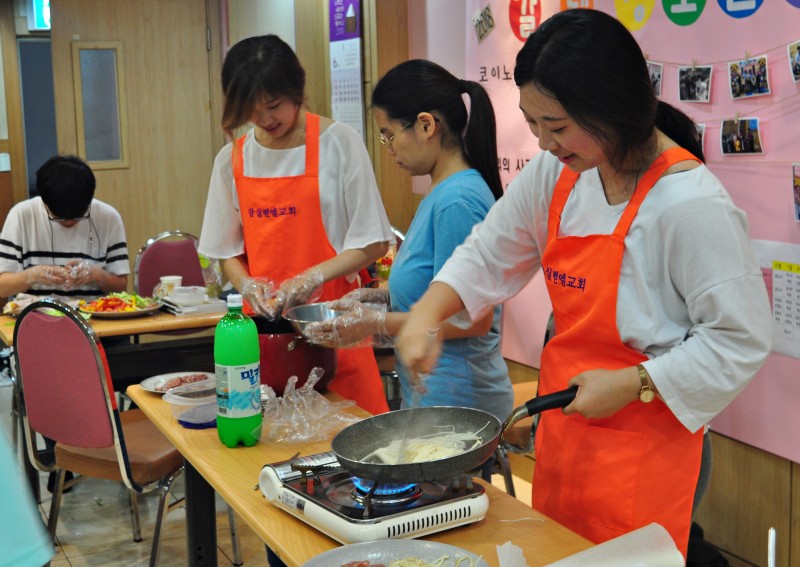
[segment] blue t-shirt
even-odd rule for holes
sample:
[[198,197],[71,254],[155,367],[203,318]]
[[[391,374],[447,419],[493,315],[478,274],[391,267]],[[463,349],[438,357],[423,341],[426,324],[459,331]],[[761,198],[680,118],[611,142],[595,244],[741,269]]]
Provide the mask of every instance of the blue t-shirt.
[[[475,169],[457,172],[440,183],[422,200],[393,264],[388,282],[391,299],[391,310],[406,313],[424,294],[434,277],[454,251],[470,233],[474,225],[482,221],[495,201],[487,184]],[[500,350],[500,326],[501,306],[494,309],[494,321],[490,332],[483,336],[445,341],[436,369],[429,376],[426,382],[427,393],[417,400],[413,398],[406,371],[398,361],[397,369],[402,389],[403,406],[407,407],[412,399],[421,406],[449,405],[481,409],[497,416],[503,422],[513,410],[513,392],[506,365]]]
[[0,486],[0,567],[39,567],[47,563],[54,554],[54,545],[39,514],[27,479],[20,468],[16,455],[4,433],[0,429],[0,478],[3,482]]

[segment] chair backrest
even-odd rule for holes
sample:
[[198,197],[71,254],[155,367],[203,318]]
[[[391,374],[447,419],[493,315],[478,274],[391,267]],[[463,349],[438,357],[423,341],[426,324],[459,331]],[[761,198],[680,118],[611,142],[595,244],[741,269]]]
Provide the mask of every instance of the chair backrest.
[[138,251],[134,266],[134,291],[138,294],[144,296],[151,296],[154,288],[159,282],[161,276],[170,275],[179,275],[183,277],[182,286],[198,286],[205,287],[204,277],[196,247],[197,238],[191,234],[176,230],[164,232],[148,240],[142,248]]
[[395,237],[396,250],[398,250],[402,244],[405,238],[405,234],[398,229],[392,226],[392,231]]
[[130,468],[125,450],[125,444],[105,353],[94,332],[85,322],[79,313],[59,300],[45,299],[33,303],[21,313],[15,327],[14,338],[18,391],[20,395],[20,409],[28,438],[29,457],[36,468],[42,469],[35,443],[35,433],[39,433],[60,443],[83,448],[116,448],[124,478],[130,479]]

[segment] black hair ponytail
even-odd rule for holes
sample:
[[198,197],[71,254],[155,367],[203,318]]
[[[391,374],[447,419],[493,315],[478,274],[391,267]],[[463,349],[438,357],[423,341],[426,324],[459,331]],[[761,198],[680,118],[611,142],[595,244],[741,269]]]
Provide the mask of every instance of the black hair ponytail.
[[705,162],[704,155],[700,136],[694,121],[683,112],[663,101],[659,101],[656,109],[655,126],[679,145],[691,153],[700,160]]
[[478,83],[474,81],[462,81],[471,102],[471,108],[467,125],[464,135],[464,146],[466,155],[469,162],[482,176],[489,186],[496,201],[504,194],[498,166],[496,131],[496,120],[490,98],[484,88]]

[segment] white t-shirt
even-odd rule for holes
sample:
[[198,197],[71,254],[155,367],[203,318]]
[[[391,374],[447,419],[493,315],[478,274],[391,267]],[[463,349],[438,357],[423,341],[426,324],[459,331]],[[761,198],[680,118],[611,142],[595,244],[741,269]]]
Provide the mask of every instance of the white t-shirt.
[[[626,237],[618,292],[617,323],[622,342],[652,359],[644,364],[667,405],[688,430],[696,431],[724,409],[747,384],[770,352],[773,323],[764,281],[749,244],[746,215],[734,205],[721,183],[703,164],[698,168],[661,177],[642,204]],[[541,266],[541,255],[547,242],[547,216],[556,181],[563,165],[545,151],[533,158],[510,184],[506,193],[434,278],[456,289],[473,320],[489,306],[505,301],[520,291]],[[611,234],[626,204],[607,205],[596,168],[581,174],[565,206],[560,227],[561,235]]]
[[[0,272],[19,272],[32,266],[43,265],[65,265],[72,260],[85,260],[98,265],[113,275],[126,275],[130,273],[130,269],[124,224],[120,215],[113,207],[94,198],[90,206],[90,218],[82,220],[72,227],[65,227],[49,219],[45,205],[39,196],[18,203],[10,210],[0,236]],[[82,286],[68,292],[58,289],[49,289],[36,284],[27,292],[39,295],[57,294],[84,297],[97,297],[106,293],[93,285]]]
[[[319,189],[323,223],[329,240],[337,254],[348,249],[359,249],[378,242],[394,241],[394,237],[377,186],[369,155],[358,133],[352,128],[342,123],[335,122],[321,133],[319,141]],[[212,172],[203,225],[198,250],[210,258],[226,259],[244,254],[244,242],[241,217],[231,162],[232,144],[227,144],[217,155]],[[249,177],[269,178],[301,175],[305,170],[305,146],[280,150],[269,149],[262,146],[255,140],[253,129],[246,134],[243,153],[244,174]]]

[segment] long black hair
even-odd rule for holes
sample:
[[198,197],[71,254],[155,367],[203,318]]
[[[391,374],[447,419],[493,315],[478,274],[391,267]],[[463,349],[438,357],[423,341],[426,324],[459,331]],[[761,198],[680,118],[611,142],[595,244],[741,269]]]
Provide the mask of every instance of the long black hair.
[[[443,146],[448,147],[455,145],[460,148],[467,162],[481,174],[496,199],[501,198],[503,191],[498,167],[495,114],[490,99],[482,86],[474,81],[461,80],[439,65],[428,60],[416,59],[401,63],[390,70],[377,82],[372,94],[371,105],[384,111],[390,119],[412,124],[416,121],[419,113],[426,112],[437,115],[444,123],[442,139]],[[471,109],[469,114],[462,96],[464,92],[470,97]]]
[[235,44],[227,53],[222,67],[221,76],[222,87],[225,99],[222,120],[223,130],[230,131],[246,123],[249,119],[255,106],[265,94],[275,97],[285,96],[298,105],[303,104],[305,99],[305,71],[291,47],[276,35],[271,34],[243,39]]
[[544,92],[553,96],[564,108],[571,118],[602,145],[611,164],[618,169],[630,157],[641,166],[653,149],[655,127],[701,160],[705,159],[695,123],[684,113],[655,97],[650,80],[646,60],[636,40],[620,21],[603,12],[589,9],[573,9],[558,13],[548,19],[529,37],[517,56],[514,76],[517,86],[533,83]]

